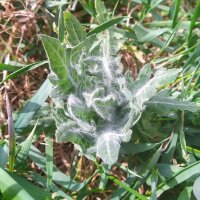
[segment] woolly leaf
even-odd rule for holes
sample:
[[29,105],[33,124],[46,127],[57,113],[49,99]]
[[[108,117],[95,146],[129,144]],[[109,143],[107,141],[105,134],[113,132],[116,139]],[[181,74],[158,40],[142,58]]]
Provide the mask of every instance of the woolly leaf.
[[157,110],[166,110],[164,111],[173,110],[179,110],[183,111],[186,110],[192,112],[196,112],[200,110],[200,104],[191,102],[184,100],[184,101],[173,99],[168,98],[166,97],[162,97],[156,96],[152,98],[145,104],[156,109]]
[[40,37],[43,43],[47,56],[49,61],[50,67],[53,73],[57,75],[55,76],[54,77],[54,81],[51,83],[56,84],[61,88],[62,88],[61,92],[65,93],[70,89],[72,85],[68,79],[68,68],[69,64],[70,50],[63,47],[60,41],[59,40],[45,35],[41,35]]
[[71,46],[75,46],[79,44],[81,42],[86,38],[86,33],[81,26],[81,25],[77,19],[69,12],[65,12],[64,15],[64,20],[65,28],[67,35],[66,39],[69,43]]
[[83,131],[82,133],[80,129],[75,123],[69,121],[68,123],[61,124],[57,127],[56,138],[57,141],[60,142],[66,141],[81,145],[83,148],[87,148],[90,147],[92,139],[92,137],[90,138],[87,133],[86,135]]
[[[71,48],[67,48],[55,39],[50,39],[43,37],[43,42],[50,61],[50,66],[52,73],[50,76],[52,82],[55,86],[52,97],[55,103],[54,116],[57,125],[56,140],[60,142],[70,141],[76,145],[74,146],[89,158],[95,155],[100,157],[106,163],[112,165],[117,161],[121,144],[130,141],[132,133],[133,126],[137,123],[148,104],[157,93],[161,86],[168,84],[175,80],[179,72],[179,69],[167,69],[161,68],[153,72],[149,64],[145,65],[141,70],[136,80],[134,80],[129,72],[123,74],[123,68],[121,64],[120,59],[116,56],[113,44],[111,45],[109,33],[103,37],[92,35],[86,38],[84,33],[80,31],[83,28],[75,22],[73,31],[69,31],[67,36],[68,40],[73,40],[71,43]],[[99,21],[101,24],[104,19],[104,10],[100,1],[96,1],[96,8]],[[76,21],[69,13],[70,18]]]
[[97,155],[101,157],[104,162],[111,165],[117,161],[120,147],[120,143],[119,143],[117,135],[110,133],[105,133],[105,134],[100,136],[97,142]]
[[146,101],[147,101],[156,94],[158,88],[163,85],[167,84],[175,80],[175,79],[180,71],[179,69],[171,69],[167,70],[167,69],[162,68],[158,70],[157,70],[152,78],[145,83],[143,82],[145,81],[137,80],[136,81],[136,85],[134,89],[133,88],[134,96],[134,101],[140,109],[143,109],[143,106]]

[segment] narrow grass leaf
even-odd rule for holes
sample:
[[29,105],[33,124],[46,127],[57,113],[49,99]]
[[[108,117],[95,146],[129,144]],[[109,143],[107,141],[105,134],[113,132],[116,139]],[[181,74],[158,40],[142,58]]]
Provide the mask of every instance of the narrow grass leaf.
[[[135,32],[136,36],[138,41],[141,42],[140,40],[143,36],[144,37],[152,31],[151,29],[147,29],[142,26],[143,25],[137,24],[136,24],[133,31]],[[161,48],[165,45],[165,42],[164,42],[158,38],[155,38],[149,41],[149,43],[150,43],[157,46]],[[171,47],[167,46],[164,50],[170,53],[172,53],[174,49]],[[131,33],[125,35],[130,38],[131,38],[130,35],[131,37]]]
[[137,197],[139,198],[137,199],[143,200],[147,200],[148,198],[142,195],[138,192],[130,187],[129,188],[129,184],[128,186],[127,184],[122,182],[113,176],[110,175],[107,177],[118,185],[124,188],[124,189],[132,194],[133,194]]
[[171,141],[171,143],[167,150],[163,155],[162,159],[162,163],[168,163],[172,160],[176,147],[180,132],[182,130],[182,126],[183,120],[181,114],[180,115],[179,113],[178,118],[176,122],[175,129],[174,129]]
[[150,200],[157,200],[157,196],[156,198],[157,194],[156,196],[157,190],[158,177],[157,173],[153,170],[151,174],[151,188],[152,194]]
[[100,25],[101,24],[102,24],[106,22],[106,19],[107,11],[105,7],[104,2],[100,0],[95,0],[95,7],[96,13],[96,17]]
[[164,163],[158,163],[157,166],[156,166],[160,174],[164,177],[169,178],[171,177],[179,171],[180,171],[184,168],[177,165],[170,164]]
[[87,36],[91,36],[90,35],[99,33],[113,26],[114,25],[119,23],[125,20],[127,20],[128,17],[124,16],[125,17],[117,17],[109,20],[103,23],[87,33]]
[[198,58],[199,60],[200,54],[200,41],[199,41],[195,49],[192,53],[187,61],[184,65],[183,67],[184,71],[186,71],[190,65],[190,64],[194,63]]
[[20,167],[20,168],[24,166],[24,165],[27,160],[31,144],[32,144],[32,140],[35,133],[36,128],[38,123],[38,121],[37,121],[33,129],[29,135],[24,142],[21,143],[20,146],[21,147],[18,154],[17,153],[16,160],[16,166]]
[[[164,6],[162,3],[160,6],[160,3],[164,0],[158,0],[160,1],[156,0],[152,0],[151,3],[151,7],[154,8],[156,7],[162,10],[167,11],[169,10],[169,7],[168,6]],[[142,0],[130,0],[133,2],[140,4],[144,3],[143,2]]]
[[46,166],[47,182],[47,188],[50,190],[52,186],[53,169],[53,141],[52,139],[47,137],[45,140],[45,148],[46,162]]
[[[145,165],[142,165],[142,169],[140,171],[141,177],[139,180],[137,176],[130,175],[127,179],[126,181],[126,185],[129,184],[131,185],[131,188],[138,188],[145,182],[146,178],[147,177],[149,173],[152,169],[157,163],[159,158],[160,158],[161,153],[162,145],[161,145],[158,150],[154,153],[152,157],[147,163],[147,165],[145,162]],[[129,191],[125,188],[122,186],[115,191],[110,199],[114,200],[118,200],[122,199],[125,195],[127,195],[127,199],[131,198],[130,197]]]
[[102,173],[100,178],[99,189],[101,190],[105,190],[108,180],[108,178],[106,174],[104,173]]
[[109,165],[102,166],[103,168],[103,174],[102,172],[99,185],[99,189],[101,190],[105,190],[108,180],[107,174],[109,173],[110,167]]
[[120,0],[117,0],[117,1],[112,12],[112,17],[116,16],[115,15],[116,10],[119,4]]
[[[167,20],[163,21],[157,21],[147,22],[144,24],[154,28],[158,27],[162,28],[160,27],[164,27],[167,28],[165,27],[171,28],[172,24],[172,20]],[[184,30],[189,31],[191,22],[189,21],[185,21],[187,20],[180,22],[179,28]],[[196,22],[195,27],[200,27],[200,22]]]
[[[69,190],[76,191],[78,191],[84,187],[84,183],[79,183],[71,179],[71,177],[66,175],[62,172],[54,165],[53,166],[53,182],[54,182],[59,185]],[[46,162],[45,158],[42,154],[35,146],[31,145],[30,151],[29,152],[29,156],[32,161],[34,161],[37,166],[45,173],[46,173]]]
[[187,146],[186,147],[187,151],[192,154],[199,158],[200,158],[200,151],[197,149]]
[[143,167],[140,173],[143,178],[142,179],[138,179],[134,185],[134,188],[139,188],[145,181],[147,177],[151,171],[157,163],[161,155],[162,145],[161,145],[158,150],[154,153],[151,159],[148,159],[150,160],[146,163],[148,164],[143,165]]
[[[46,179],[45,177],[41,175],[36,172],[32,171],[28,172],[29,174],[28,173],[29,177],[33,180],[32,181],[38,184],[42,187],[45,188],[46,186]],[[69,200],[73,200],[70,196],[65,193],[67,192],[64,192],[61,188],[60,189],[57,185],[53,184],[52,185],[51,191],[54,193],[55,196],[54,196],[56,200],[56,197],[61,198],[59,197],[63,197],[65,199]]]
[[188,187],[185,187],[181,192],[177,200],[184,200],[182,199],[187,200],[191,200],[192,190],[192,186]]
[[[149,13],[155,8],[158,6],[159,6],[159,4],[164,0],[155,0],[157,1],[151,0],[153,1],[146,1],[148,2],[142,1],[142,2],[145,6],[142,12],[140,19],[140,24],[148,14]],[[139,3],[141,2],[139,1],[134,1]]]
[[177,185],[185,181],[191,177],[195,174],[200,172],[200,161],[196,162],[186,167],[182,170],[178,172],[170,178],[165,181],[165,183],[161,183],[158,187],[157,194],[157,196],[159,196],[165,191],[171,188],[173,188]]
[[128,174],[130,174],[137,177],[141,178],[143,177],[139,175],[135,172],[131,170],[127,167],[120,163],[115,163],[115,167],[116,166]]
[[164,52],[171,42],[174,37],[174,36],[178,29],[182,20],[180,20],[180,21],[174,28],[172,32],[164,44],[160,50],[154,58],[153,60],[157,59],[157,58],[160,54]]
[[86,12],[90,14],[91,16],[95,17],[96,13],[94,9],[89,5],[88,4],[85,0],[79,0],[80,4],[82,5]]
[[62,43],[64,40],[65,34],[64,23],[63,10],[63,6],[60,6],[59,9],[58,13],[59,11],[58,22],[58,38]]
[[140,41],[143,42],[148,42],[153,40],[159,36],[160,36],[164,33],[168,32],[170,29],[168,28],[161,28],[163,29],[152,30],[147,34],[140,38]]
[[183,130],[180,130],[179,138],[180,148],[181,153],[183,160],[184,158],[187,162],[188,158],[187,154],[186,141],[185,134]]
[[[100,171],[100,169],[97,169],[90,177],[85,180],[83,184],[84,184],[82,188],[81,187],[81,191],[80,189],[77,197],[77,200],[81,200],[84,199],[92,193],[92,190],[88,190],[87,187],[88,189],[88,185],[93,179]],[[97,189],[99,191],[103,191],[98,189]]]
[[[110,200],[121,200],[127,193],[127,192],[123,187],[119,187],[119,188],[115,190],[110,198]],[[125,182],[127,185],[130,185],[135,181],[136,177],[131,175],[129,176],[128,176]]]
[[4,199],[15,200],[45,200],[50,199],[50,193],[41,188],[38,187],[34,185],[21,176],[20,176],[15,173],[10,173],[0,168],[0,190],[3,195],[6,198]]
[[154,148],[155,147],[160,143],[147,143],[141,144],[143,143],[138,144],[130,143],[125,143],[127,144],[122,144],[121,146],[120,153],[123,154],[129,154],[133,155],[139,153],[147,151]]
[[26,72],[37,68],[43,65],[48,63],[48,61],[42,61],[32,64],[26,66],[22,68],[17,68],[19,69],[10,74],[1,82],[0,81],[0,85],[6,81],[10,79],[14,78],[18,75],[20,74],[24,74]]
[[5,70],[9,72],[13,72],[20,69],[18,66],[10,65],[2,63],[0,63],[0,71],[1,71]]
[[151,0],[150,3],[150,5],[152,9],[157,7],[158,5],[164,1],[165,0]]
[[188,39],[188,46],[190,46],[190,42],[192,35],[193,29],[194,29],[197,22],[197,20],[200,15],[200,2],[197,2],[197,6],[195,8],[194,13],[192,17],[189,30]]
[[18,117],[14,125],[15,129],[17,133],[21,133],[23,129],[27,127],[29,124],[29,123],[33,116],[40,108],[44,103],[50,94],[52,89],[52,85],[48,79],[42,84],[42,85],[34,96],[29,100],[25,106],[20,112]]
[[8,153],[9,155],[8,145],[6,141],[2,140],[0,142],[0,157],[1,155],[0,162],[0,166],[1,168],[5,168],[8,161]]
[[177,26],[177,21],[178,13],[180,12],[181,0],[175,0],[175,7],[173,13],[172,24],[172,28],[175,28],[176,24]]

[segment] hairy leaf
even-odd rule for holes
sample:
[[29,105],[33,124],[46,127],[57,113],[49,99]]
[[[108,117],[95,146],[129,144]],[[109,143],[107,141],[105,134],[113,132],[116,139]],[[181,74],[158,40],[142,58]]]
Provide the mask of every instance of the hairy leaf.
[[[125,143],[130,141],[132,133],[134,133],[134,126],[141,117],[144,110],[158,98],[157,94],[162,87],[168,85],[176,79],[180,71],[179,69],[170,69],[160,68],[156,70],[152,69],[150,64],[145,65],[141,70],[136,80],[134,80],[129,72],[124,74],[120,60],[116,54],[112,40],[112,46],[111,44],[109,32],[105,35],[93,35],[86,37],[79,23],[68,13],[69,18],[65,18],[65,23],[70,25],[72,18],[75,20],[74,31],[68,33],[68,38],[76,37],[75,43],[69,48],[62,44],[57,40],[46,36],[42,36],[43,43],[49,58],[52,73],[50,77],[56,89],[53,92],[52,96],[55,103],[54,116],[57,126],[56,138],[58,142],[70,141],[75,144],[79,150],[90,158],[95,155],[100,157],[104,162],[111,165],[117,161],[120,150],[121,144],[125,145]],[[185,103],[171,98],[169,94],[163,98],[163,106],[169,107],[175,110],[179,109],[195,111],[199,109],[192,103],[186,108]],[[105,18],[103,6],[100,1],[96,1],[96,9],[98,17],[100,23],[104,23]],[[170,99],[175,105],[170,107],[168,99]]]
[[45,48],[46,54],[47,54],[52,72],[56,74],[58,78],[57,77],[56,83],[61,89],[62,87],[62,92],[66,92],[71,88],[71,84],[68,80],[68,68],[69,62],[70,50],[63,47],[60,41],[59,40],[45,35],[40,35],[41,39]]
[[75,46],[84,40],[86,36],[86,33],[82,28],[80,24],[76,18],[69,12],[65,12],[64,15],[64,19],[65,29],[67,34],[67,38],[66,38],[69,43],[71,46]]

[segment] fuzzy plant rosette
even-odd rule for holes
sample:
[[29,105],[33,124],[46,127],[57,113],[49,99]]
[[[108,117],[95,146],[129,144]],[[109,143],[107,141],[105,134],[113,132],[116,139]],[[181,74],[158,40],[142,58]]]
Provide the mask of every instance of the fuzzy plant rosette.
[[55,105],[53,112],[57,127],[56,136],[57,142],[65,142],[69,141],[75,144],[75,147],[83,154],[92,159],[96,156],[100,157],[106,164],[112,165],[118,160],[121,144],[129,142],[134,131],[133,127],[139,120],[146,107],[154,105],[164,106],[168,106],[168,108],[195,111],[197,106],[191,102],[189,106],[186,106],[188,102],[176,100],[169,96],[169,93],[158,89],[162,86],[171,83],[176,79],[180,71],[179,69],[170,69],[160,68],[154,71],[149,64],[145,65],[140,71],[137,78],[134,80],[130,72],[123,73],[123,67],[118,56],[110,46],[109,32],[97,36],[94,34],[87,37],[85,32],[79,23],[70,13],[66,13],[66,17],[72,24],[68,23],[67,29],[70,29],[70,25],[74,25],[76,32],[72,34],[67,33],[63,43],[57,39],[43,35],[41,37],[43,43],[48,57],[51,71],[49,78],[54,86],[54,89],[51,96],[54,101]]

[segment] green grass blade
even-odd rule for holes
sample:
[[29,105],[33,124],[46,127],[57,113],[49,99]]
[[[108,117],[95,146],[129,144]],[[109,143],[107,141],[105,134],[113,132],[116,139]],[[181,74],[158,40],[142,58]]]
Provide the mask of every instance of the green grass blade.
[[[164,1],[162,0],[155,0],[157,1],[154,0],[150,1],[149,1],[145,3],[143,0],[144,6],[144,7],[142,11],[142,13],[139,20],[140,22],[141,23],[145,18],[148,14],[149,13],[155,8],[158,6],[160,6],[158,5]],[[139,3],[139,1],[134,1],[137,2]]]
[[169,146],[167,150],[163,155],[162,159],[162,163],[169,163],[173,157],[176,147],[177,143],[180,133],[180,131],[182,131],[183,122],[183,118],[182,117],[184,116],[181,116],[181,113],[179,113],[178,118],[176,122],[176,123],[173,133],[170,146]]
[[143,167],[141,172],[140,173],[143,178],[142,179],[138,179],[134,185],[134,188],[139,188],[145,181],[151,170],[154,168],[158,161],[161,155],[162,144],[157,151],[153,154],[151,159],[146,163],[143,163]]
[[29,123],[33,116],[44,103],[50,94],[52,89],[52,85],[48,79],[42,84],[42,85],[35,95],[29,100],[25,106],[20,112],[18,117],[14,125],[15,129],[17,133],[21,133],[23,129],[27,127],[29,124]]
[[33,137],[35,133],[36,128],[38,123],[38,121],[37,121],[33,129],[29,135],[24,142],[21,143],[20,146],[21,147],[18,154],[17,153],[16,160],[16,168],[20,169],[18,168],[22,169],[26,163],[28,156],[31,144],[32,144]]
[[8,153],[9,155],[8,145],[6,141],[4,140],[0,140],[0,158],[1,156],[0,161],[0,166],[1,168],[5,168],[8,161]]
[[120,0],[117,0],[117,1],[112,12],[112,17],[116,16],[115,15],[116,10],[119,4]]
[[100,25],[101,24],[102,24],[106,22],[107,11],[105,7],[104,2],[100,0],[95,0],[95,7],[96,13],[96,17]]
[[181,23],[181,20],[175,27],[170,35],[160,50],[157,54],[153,59],[153,61],[158,58],[159,55],[164,52],[171,42],[174,37],[174,36],[178,29]]
[[100,169],[97,169],[89,178],[84,181],[84,185],[83,187],[79,192],[77,198],[77,200],[81,200],[84,199],[92,193],[96,191],[101,191],[103,190],[96,189],[92,190],[88,190],[87,187],[87,185],[91,182],[95,175],[96,176],[100,171]]
[[152,170],[151,177],[151,189],[152,193],[151,200],[157,200],[156,195],[157,197],[156,193],[157,195],[157,188],[158,178],[158,174],[154,171],[156,170]]
[[184,65],[183,67],[184,71],[184,72],[189,68],[190,64],[194,63],[200,56],[200,39],[195,49],[192,53],[187,61]]
[[127,19],[127,17],[117,17],[112,19],[111,19],[107,21],[104,23],[103,23],[87,33],[87,36],[91,36],[90,35],[99,33],[113,26],[114,25],[119,23]]
[[[79,183],[71,179],[71,177],[66,175],[62,172],[54,165],[53,166],[53,182],[54,182],[59,185],[69,190],[75,191],[79,191],[80,190],[84,187],[84,183]],[[35,146],[31,145],[30,151],[29,152],[29,156],[32,161],[34,161],[37,166],[45,173],[46,173],[46,162],[45,158],[42,154]]]
[[184,168],[177,165],[170,164],[164,163],[158,163],[156,167],[157,167],[159,173],[164,177],[169,178],[173,176],[174,174],[183,169]]
[[105,190],[108,180],[107,174],[108,174],[110,170],[110,166],[106,165],[101,167],[103,168],[103,172],[103,174],[102,172],[99,185],[99,189],[101,190]]
[[[161,145],[158,150],[154,153],[151,159],[146,163],[141,166],[142,168],[140,172],[141,178],[136,177],[135,174],[133,177],[132,175],[127,178],[126,182],[131,185],[131,188],[136,188],[140,187],[140,185],[144,183],[149,173],[152,169],[157,163],[159,158],[160,158],[161,153],[162,145]],[[127,191],[124,187],[120,187],[114,192],[111,198],[113,200],[119,200],[126,195],[126,198],[129,199],[130,197],[129,191]]]
[[110,175],[107,177],[118,185],[125,189],[126,191],[130,192],[130,193],[135,195],[135,196],[139,198],[137,199],[143,200],[147,200],[147,197],[146,197],[142,195],[138,192],[130,187],[128,187],[130,186],[122,182],[116,178]]
[[9,75],[1,82],[0,81],[0,85],[6,81],[10,79],[15,78],[17,75],[22,74],[26,72],[37,68],[49,62],[47,61],[42,61],[32,64],[26,66],[22,68],[17,68],[19,69],[15,71]]
[[104,173],[102,173],[100,178],[99,189],[101,190],[105,190],[108,180],[108,178],[106,174]]
[[0,63],[0,71],[6,70],[7,71],[11,72],[21,69],[18,67],[13,65],[3,64],[5,63]]
[[45,140],[45,146],[46,162],[46,166],[47,182],[47,188],[50,190],[52,186],[53,169],[53,141],[52,139],[47,137]]
[[200,172],[200,161],[198,161],[186,167],[185,168],[178,172],[170,178],[165,181],[165,183],[161,183],[158,187],[157,194],[157,196],[159,196],[165,191],[171,188],[173,188],[177,185],[185,181],[190,178],[195,174]]
[[[137,24],[136,24],[134,28],[134,31],[137,37],[137,39],[140,43],[141,42],[140,39],[144,37],[149,34],[150,34],[151,30],[152,31],[151,29],[147,29],[142,26],[143,25]],[[160,39],[156,37],[156,38],[153,39],[148,42],[150,43],[161,48],[165,45],[165,42],[161,41]],[[175,50],[171,47],[167,46],[164,50],[170,53],[171,53]],[[131,35],[133,34],[129,33],[126,36],[131,38]]]
[[131,170],[127,167],[120,163],[115,163],[115,167],[116,166],[120,169],[128,174],[130,174],[136,177],[142,178],[143,177],[139,175],[135,172]]
[[[38,183],[44,188],[46,187],[46,177],[42,176],[39,174],[33,171],[30,171],[29,174],[29,176],[33,182]],[[56,185],[54,184],[52,184],[52,186],[51,191],[54,193],[55,197],[54,195],[55,200],[58,196],[58,198],[64,197],[62,198],[69,200],[73,200],[70,196],[65,193],[67,192],[65,192],[60,188]]]
[[[182,199],[187,200],[191,200],[192,194],[192,186],[188,186],[190,187],[185,187],[181,192],[177,200],[184,200]],[[199,190],[199,187],[198,188]]]
[[[127,193],[127,191],[122,187],[120,187],[116,190],[115,190],[110,198],[110,200],[119,200],[123,199],[123,198]],[[134,182],[132,181],[135,181],[136,177],[131,175],[130,177],[129,175],[124,183],[128,185],[130,185]]]
[[140,38],[140,41],[143,42],[147,42],[151,41],[160,36],[164,33],[169,32],[170,29],[168,28],[163,28],[161,29],[151,30],[149,33]]
[[[167,28],[171,28],[172,24],[172,20],[166,20],[164,21],[154,21],[145,23],[145,25],[147,25],[154,28],[158,27],[163,28],[161,27],[165,28],[163,27]],[[189,31],[191,22],[189,21],[182,21],[180,24],[179,28],[184,30]],[[200,27],[200,23],[198,22],[196,22],[195,27]]]
[[175,0],[175,6],[173,12],[172,24],[172,28],[175,28],[177,24],[177,19],[179,11],[180,13],[181,0]]
[[15,173],[10,173],[0,168],[0,190],[4,197],[8,200],[45,200],[50,199],[50,193],[41,188],[38,187],[34,185],[21,176],[20,176]]
[[194,13],[192,17],[189,30],[188,39],[187,38],[188,42],[188,46],[190,46],[190,42],[192,35],[193,29],[195,28],[195,24],[197,23],[198,18],[200,15],[200,2],[198,2],[194,11]]
[[195,77],[198,73],[197,73],[200,67],[200,62],[192,73],[192,75],[190,79],[189,80],[188,85],[187,83],[186,87],[184,91],[186,96],[187,93],[191,93],[193,90],[196,84],[196,81],[193,87],[191,89],[190,87]]
[[16,140],[14,127],[12,115],[12,111],[9,99],[7,93],[6,95],[6,105],[8,120],[8,128],[9,144],[9,171],[13,172],[14,168],[15,161],[16,145]]
[[79,0],[80,4],[82,5],[86,12],[90,14],[91,16],[95,17],[96,13],[94,9],[94,7],[93,9],[90,5],[89,6],[85,0]]
[[63,10],[63,6],[60,6],[59,9],[58,25],[58,38],[62,43],[64,40],[65,31],[64,28],[64,23]]
[[163,141],[159,143],[137,143],[139,144],[130,143],[122,144],[121,146],[120,153],[123,154],[129,154],[133,155],[139,153],[147,151],[154,148],[155,147],[163,142]]

